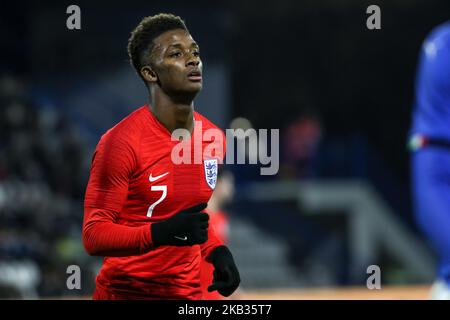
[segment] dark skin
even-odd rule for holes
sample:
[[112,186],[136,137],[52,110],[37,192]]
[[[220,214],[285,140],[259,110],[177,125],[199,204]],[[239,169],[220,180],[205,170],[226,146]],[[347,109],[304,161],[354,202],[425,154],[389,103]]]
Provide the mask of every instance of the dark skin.
[[151,64],[141,68],[141,74],[148,84],[151,97],[151,108],[156,117],[171,134],[176,129],[183,128],[192,132],[194,123],[193,115],[194,109],[193,101],[198,92],[202,89],[202,80],[201,76],[202,68],[202,64],[199,53],[199,47],[187,30],[180,29],[175,29],[166,32],[154,39],[154,46],[150,56]]

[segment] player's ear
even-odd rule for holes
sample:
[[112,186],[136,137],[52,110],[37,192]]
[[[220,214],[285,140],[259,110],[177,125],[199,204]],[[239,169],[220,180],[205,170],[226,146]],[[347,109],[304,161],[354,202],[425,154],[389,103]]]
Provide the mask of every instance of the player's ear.
[[153,83],[158,81],[158,78],[156,72],[149,66],[145,66],[141,68],[140,72],[143,78],[148,82]]

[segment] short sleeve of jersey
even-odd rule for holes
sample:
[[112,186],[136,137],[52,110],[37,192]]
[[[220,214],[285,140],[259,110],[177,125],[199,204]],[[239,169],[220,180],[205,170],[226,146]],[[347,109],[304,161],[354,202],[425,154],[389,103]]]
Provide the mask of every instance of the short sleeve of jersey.
[[446,95],[446,101],[450,101],[450,41],[450,29],[449,27],[445,33],[441,28],[431,34],[424,42],[422,46],[420,72],[418,80],[420,85],[430,89],[434,88],[433,91]]
[[413,121],[410,134],[412,138],[417,134],[430,138],[437,138],[450,140],[450,128],[448,124],[450,120],[450,23],[446,23],[435,28],[427,37],[422,46],[420,53],[418,67],[416,76]]

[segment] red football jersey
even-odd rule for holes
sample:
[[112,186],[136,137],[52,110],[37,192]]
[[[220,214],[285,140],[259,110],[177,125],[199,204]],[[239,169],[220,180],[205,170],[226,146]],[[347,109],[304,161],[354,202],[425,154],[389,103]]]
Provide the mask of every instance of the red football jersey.
[[[202,295],[200,284],[200,266],[202,258],[208,256],[210,251],[223,243],[215,236],[213,227],[208,228],[208,241],[201,245],[180,247],[174,246],[165,246],[153,247],[150,224],[170,217],[179,211],[198,204],[208,202],[216,182],[218,165],[222,162],[225,151],[225,140],[222,130],[219,141],[207,133],[200,143],[202,151],[220,143],[222,148],[216,148],[211,157],[207,158],[200,154],[200,163],[184,164],[175,164],[172,160],[172,150],[180,141],[172,141],[170,132],[160,123],[151,111],[147,104],[132,113],[102,136],[93,156],[90,175],[85,197],[85,210],[83,228],[83,240],[86,250],[91,254],[105,256],[101,270],[96,279],[97,291],[108,292],[108,298],[125,299],[129,298],[168,299],[201,299]],[[194,147],[196,139],[210,129],[221,130],[199,113],[194,112],[195,125],[190,139],[184,141]],[[191,156],[192,163],[198,155],[192,147]]]

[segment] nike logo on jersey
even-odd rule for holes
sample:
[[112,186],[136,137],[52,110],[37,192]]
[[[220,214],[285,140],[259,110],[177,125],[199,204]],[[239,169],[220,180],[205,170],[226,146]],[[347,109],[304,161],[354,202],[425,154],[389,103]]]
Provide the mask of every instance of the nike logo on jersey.
[[168,174],[170,173],[168,172],[165,173],[158,176],[153,177],[151,172],[151,175],[150,173],[149,180],[151,182],[153,182],[167,175]]
[[182,237],[176,236],[173,237],[175,238],[183,241],[187,241],[188,237],[187,239],[187,236]]

